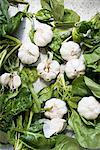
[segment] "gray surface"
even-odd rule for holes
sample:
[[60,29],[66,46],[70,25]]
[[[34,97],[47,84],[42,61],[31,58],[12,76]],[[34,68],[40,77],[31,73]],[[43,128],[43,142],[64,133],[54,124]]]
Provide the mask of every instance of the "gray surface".
[[[74,10],[81,16],[81,20],[87,20],[89,19],[98,12],[100,12],[100,0],[65,0],[65,5],[66,7]],[[32,4],[30,10],[30,11],[34,12],[38,11],[41,7],[40,2],[40,0],[27,0],[28,2],[32,2]],[[0,145],[0,150],[12,150],[12,147],[10,147],[8,145],[6,146],[1,147]]]

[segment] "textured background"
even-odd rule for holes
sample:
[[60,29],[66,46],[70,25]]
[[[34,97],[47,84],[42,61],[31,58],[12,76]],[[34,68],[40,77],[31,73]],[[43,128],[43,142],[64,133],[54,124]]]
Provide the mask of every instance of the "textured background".
[[[81,17],[81,20],[87,20],[93,16],[98,12],[100,12],[100,0],[65,0],[65,7],[75,10]],[[30,4],[30,2],[32,3],[31,6],[30,11],[36,12],[37,11],[41,8],[40,1],[41,0],[27,0]],[[7,146],[9,145],[5,146],[1,146],[0,144],[0,150],[12,150],[12,147]]]

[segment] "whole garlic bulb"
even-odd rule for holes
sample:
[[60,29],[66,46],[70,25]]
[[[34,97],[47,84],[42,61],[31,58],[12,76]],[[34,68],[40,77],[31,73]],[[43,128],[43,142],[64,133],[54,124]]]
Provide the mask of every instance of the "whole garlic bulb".
[[55,98],[53,98],[51,99],[47,101],[46,100],[45,107],[43,108],[48,109],[50,109],[45,112],[45,116],[51,119],[56,118],[62,118],[64,115],[65,114],[67,113],[67,108],[66,103],[62,100]]
[[30,64],[34,63],[38,60],[39,54],[39,48],[34,44],[30,42],[23,44],[22,45],[19,49],[18,56],[22,63],[25,64]]
[[60,53],[63,59],[67,61],[70,61],[71,59],[75,59],[79,58],[81,51],[80,46],[76,43],[72,41],[67,41],[69,42],[63,42],[62,47],[61,45]]
[[37,69],[38,73],[39,73],[41,78],[42,78],[46,81],[52,81],[50,80],[55,79],[58,74],[60,70],[60,66],[58,62],[56,60],[52,60],[52,58],[49,58],[45,59],[45,60],[38,64]]
[[45,46],[52,41],[53,36],[53,32],[50,26],[46,24],[41,24],[41,26],[39,25],[36,29],[36,31],[34,35],[34,42],[37,46],[44,47]]
[[4,86],[9,86],[11,90],[17,89],[21,84],[21,80],[19,75],[15,72],[13,73],[5,73],[0,76],[0,83]]
[[5,73],[0,76],[0,81],[1,85],[5,86],[8,85],[10,78],[11,74],[9,73]]
[[92,120],[92,119],[96,119],[100,113],[100,103],[94,98],[96,97],[90,96],[88,97],[84,97],[79,101],[78,105],[78,109],[77,109],[80,115],[87,119]]
[[70,79],[74,79],[74,78],[84,74],[85,72],[85,65],[83,60],[81,59],[71,59],[71,60],[67,62],[65,68],[65,72],[68,78]]

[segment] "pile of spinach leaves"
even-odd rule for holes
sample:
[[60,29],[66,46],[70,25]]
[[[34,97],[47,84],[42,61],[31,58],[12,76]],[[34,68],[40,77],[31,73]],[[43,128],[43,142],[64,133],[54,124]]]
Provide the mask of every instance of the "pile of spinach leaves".
[[[100,149],[100,116],[95,120],[89,121],[80,116],[77,112],[78,103],[82,97],[89,96],[94,96],[99,102],[100,94],[100,30],[100,13],[96,14],[90,21],[85,21],[79,22],[80,18],[78,14],[72,10],[64,8],[64,0],[41,0],[42,9],[35,14],[30,14],[42,23],[46,23],[52,26],[54,35],[52,41],[45,47],[46,51],[51,51],[53,54],[53,59],[57,60],[60,64],[65,63],[60,54],[60,49],[61,45],[64,40],[72,40],[80,44],[81,48],[83,52],[86,65],[86,69],[85,76],[81,76],[73,80],[68,80],[65,74],[59,74],[57,78],[46,87],[41,90],[36,94],[33,84],[39,77],[36,67],[30,66],[24,66],[20,70],[20,61],[17,56],[18,50],[22,43],[15,37],[13,35],[17,30],[21,22],[23,17],[28,16],[23,12],[18,12],[14,17],[10,18],[8,13],[8,9],[11,3],[18,4],[16,3],[21,3],[28,4],[22,0],[1,0],[0,3],[0,74],[7,72],[12,72],[16,71],[21,78],[22,83],[18,90],[12,91],[7,88],[3,88],[0,84],[0,143],[4,144],[12,144],[15,150],[30,150],[28,149],[37,150],[83,150],[84,148],[95,149]],[[62,132],[57,135],[53,135],[50,139],[46,139],[43,134],[43,123],[41,120],[44,116],[44,107],[45,101],[54,97],[61,99],[65,101],[69,112],[65,116],[67,126]],[[74,137],[71,137],[67,134],[69,131],[74,132]],[[34,31],[31,31],[31,39],[33,39]]]

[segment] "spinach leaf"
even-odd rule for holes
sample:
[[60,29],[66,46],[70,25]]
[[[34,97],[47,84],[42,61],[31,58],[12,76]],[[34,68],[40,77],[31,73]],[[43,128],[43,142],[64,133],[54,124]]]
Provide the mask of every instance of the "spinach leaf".
[[59,21],[63,19],[62,18],[64,14],[64,0],[50,0],[51,10],[55,21]]
[[69,37],[70,37],[71,33],[71,30],[65,30],[61,28],[55,28],[53,32],[54,35],[53,36],[52,42],[48,45],[52,50],[60,55],[60,54],[59,50],[63,41]]
[[8,12],[9,4],[7,0],[0,0],[0,27],[1,25],[1,24],[6,23],[8,21],[9,17]]
[[85,148],[94,149],[100,149],[100,123],[97,123],[95,127],[91,126],[88,126],[82,122],[81,118],[80,117],[76,111],[74,110],[72,110],[72,112],[71,116],[69,120],[70,120],[70,124],[73,129],[75,133],[76,138],[81,146]]
[[20,141],[21,139],[24,145],[25,143],[25,147],[26,146],[29,148],[33,149],[34,150],[34,149],[37,150],[49,150],[54,147],[55,143],[55,138],[51,137],[50,139],[47,139],[44,137],[45,136],[39,133],[28,132],[30,131],[27,132],[23,135],[21,136]]
[[58,28],[58,26],[61,27],[69,28],[73,27],[75,23],[79,22],[80,18],[78,14],[74,11],[69,9],[65,9],[64,12],[64,14],[61,21],[59,20],[55,21],[55,24]]
[[30,90],[31,94],[33,98],[33,102],[32,111],[36,113],[40,112],[41,108],[41,103],[38,98],[38,95],[35,93],[32,83],[36,81],[38,77],[37,71],[36,68],[33,67],[27,68],[24,67],[21,72],[21,76],[23,84],[23,86],[28,87]]
[[51,11],[50,0],[41,0],[41,5],[43,9],[47,9],[47,10]]
[[52,21],[52,16],[50,11],[45,9],[42,9],[38,11],[35,16],[36,16],[36,19],[43,22],[47,22]]
[[52,14],[54,19],[54,20],[58,21],[56,20],[61,20],[64,14],[64,0],[54,0],[56,1],[52,0],[41,0],[41,4],[43,9],[47,9],[47,10],[51,11]]
[[11,117],[12,118],[18,114],[24,111],[25,111],[32,106],[33,102],[33,100],[30,92],[28,88],[24,87],[20,89],[18,94],[14,96],[11,97],[11,93],[9,96],[8,93],[8,92],[4,94],[1,95],[0,100],[1,102],[2,100],[2,108],[1,113],[2,115],[0,117],[2,119],[10,121]]
[[84,81],[84,77],[82,76],[79,77],[73,80],[72,85],[72,91],[74,95],[77,95],[82,97],[85,96],[91,95],[91,91],[89,89],[86,85]]
[[92,64],[98,61],[99,59],[100,61],[100,47],[99,47],[92,52],[93,53],[84,54],[84,59],[85,57],[86,64]]
[[43,89],[38,93],[39,97],[39,100],[41,103],[44,102],[52,97],[53,91],[51,87],[49,86],[47,87],[46,87]]
[[94,27],[94,29],[100,29],[100,13],[97,13],[91,20],[92,23]]
[[96,83],[92,80],[89,78],[85,76],[84,78],[85,82],[85,83],[87,86],[91,91],[94,95],[95,96],[98,98],[100,98],[100,85]]
[[56,139],[56,144],[54,149],[52,150],[81,150],[81,148],[76,139],[69,137],[68,137],[65,135],[58,135],[58,137]]
[[15,32],[18,28],[20,24],[22,21],[22,19],[25,14],[24,12],[18,12],[16,15],[9,19],[7,23],[3,24],[0,25],[0,37],[1,37],[7,34],[10,35]]

